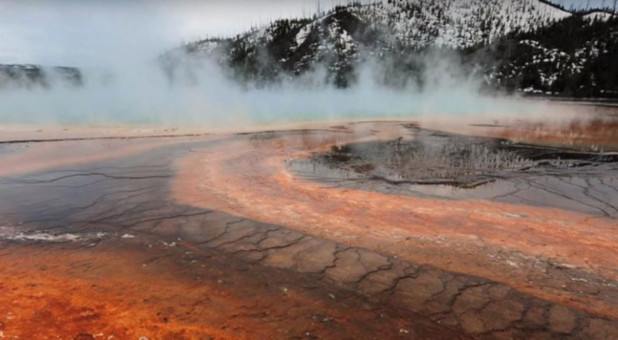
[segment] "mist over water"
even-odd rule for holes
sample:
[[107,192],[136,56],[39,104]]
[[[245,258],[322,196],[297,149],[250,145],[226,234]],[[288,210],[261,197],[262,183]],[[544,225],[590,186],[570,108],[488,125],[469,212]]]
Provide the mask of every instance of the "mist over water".
[[[234,81],[213,61],[188,62],[179,78],[171,82],[154,57],[185,39],[197,38],[199,34],[230,35],[246,31],[246,25],[255,25],[280,17],[311,16],[298,8],[305,6],[308,12],[313,12],[314,1],[282,2],[246,1],[242,4],[230,3],[183,1],[106,1],[96,5],[81,1],[50,3],[49,1],[3,2],[2,35],[6,47],[0,51],[0,63],[16,63],[27,62],[80,67],[84,82],[84,87],[67,86],[56,80],[50,88],[35,87],[31,89],[0,87],[0,124],[67,125],[110,125],[125,124],[198,127],[206,130],[248,128],[252,126],[288,122],[358,119],[414,119],[421,116],[509,115],[515,117],[540,111],[540,105],[512,97],[482,94],[481,87],[482,79],[466,74],[457,60],[446,55],[426,55],[423,88],[409,86],[397,89],[381,85],[376,79],[387,77],[380,66],[381,60],[367,61],[357,68],[359,82],[345,90],[323,84],[324,71],[319,68],[296,81],[285,81],[268,88],[254,88]],[[340,1],[321,1],[328,9]]]
[[452,60],[435,58],[426,62],[427,67],[423,75],[425,86],[421,89],[410,86],[399,89],[382,86],[376,79],[382,76],[376,63],[366,62],[359,69],[359,81],[348,89],[340,89],[320,83],[321,73],[319,69],[304,76],[304,82],[287,80],[267,88],[249,88],[229,78],[219,66],[206,60],[185,64],[172,82],[157,62],[118,64],[106,69],[81,69],[85,84],[81,87],[68,86],[53,78],[50,88],[0,88],[0,124],[69,125],[117,125],[121,124],[154,125],[182,127],[188,126],[207,130],[251,128],[258,125],[312,121],[359,119],[413,119],[420,116],[435,115],[492,115],[499,114],[518,115],[535,109],[535,105],[512,98],[480,94],[480,80],[463,74]]

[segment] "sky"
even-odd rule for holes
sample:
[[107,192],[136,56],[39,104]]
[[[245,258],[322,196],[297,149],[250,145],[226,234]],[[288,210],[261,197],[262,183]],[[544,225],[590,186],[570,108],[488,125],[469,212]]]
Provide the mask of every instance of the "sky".
[[[318,0],[24,0],[0,0],[0,64],[19,63],[29,63],[47,65],[87,66],[150,59],[164,51],[180,44],[209,36],[228,36],[243,32],[253,26],[258,26],[280,17],[309,16],[316,12]],[[589,0],[560,0],[565,7],[586,6]],[[327,9],[345,1],[338,0],[320,0],[320,8]],[[590,6],[612,5],[612,0],[590,0]]]
[[613,0],[556,0],[555,2],[563,5],[566,9],[575,8],[586,8],[588,5],[592,8],[609,8],[613,7]]

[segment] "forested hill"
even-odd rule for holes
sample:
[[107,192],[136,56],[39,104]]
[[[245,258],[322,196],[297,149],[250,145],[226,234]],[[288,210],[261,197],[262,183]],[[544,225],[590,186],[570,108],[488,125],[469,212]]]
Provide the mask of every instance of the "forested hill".
[[38,65],[22,64],[16,64],[6,65],[0,64],[0,90],[11,88],[49,88],[55,85],[59,85],[77,87],[83,85],[83,78],[80,70],[72,67],[43,67]]
[[549,94],[577,97],[597,97],[618,98],[618,20],[605,12],[596,12],[585,15],[576,15],[530,32],[512,34],[492,44],[478,49],[476,53],[489,56],[494,61],[486,72],[491,85],[512,90],[519,90],[526,93]]
[[379,79],[387,85],[398,87],[409,85],[423,86],[423,73],[432,59],[438,55],[461,61],[463,70],[480,76],[488,90],[502,90],[554,95],[609,97],[618,97],[617,48],[618,22],[612,14],[604,11],[573,13],[541,0],[390,0],[366,5],[355,3],[307,18],[279,20],[231,38],[207,39],[191,43],[165,54],[162,59],[170,76],[174,78],[177,66],[188,54],[192,59],[213,58],[236,80],[258,86],[266,86],[284,79],[299,79],[306,81],[305,75],[321,70],[318,81],[342,87],[352,86],[358,81],[360,66],[369,61],[378,66]]

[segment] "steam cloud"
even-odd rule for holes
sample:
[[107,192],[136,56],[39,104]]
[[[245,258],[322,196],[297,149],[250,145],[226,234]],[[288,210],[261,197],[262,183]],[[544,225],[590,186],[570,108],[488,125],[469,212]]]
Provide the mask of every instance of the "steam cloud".
[[[359,82],[346,90],[327,86],[305,86],[293,81],[285,81],[271,88],[247,89],[227,77],[217,64],[203,60],[198,67],[190,63],[185,76],[172,83],[157,63],[118,64],[110,71],[83,69],[85,83],[83,87],[77,88],[62,85],[57,80],[51,88],[18,89],[5,88],[0,91],[0,124],[146,124],[172,126],[199,126],[207,130],[246,128],[257,125],[316,120],[343,120],[353,118],[373,119],[388,118],[412,119],[422,115],[451,115],[520,114],[531,110],[531,104],[511,98],[481,95],[479,91],[480,80],[465,75],[447,58],[439,59],[433,54],[423,75],[426,85],[423,89],[408,87],[398,90],[382,86],[375,79],[379,77],[379,68],[375,62],[365,62],[359,69]],[[320,77],[317,70],[306,77]]]
[[[346,90],[323,85],[324,70],[318,68],[298,81],[285,81],[269,88],[248,88],[230,79],[216,63],[205,60],[195,61],[187,57],[178,79],[172,83],[157,61],[130,57],[152,55],[151,44],[130,46],[125,43],[124,31],[114,28],[99,14],[98,20],[104,22],[93,31],[107,31],[108,40],[115,38],[123,43],[105,45],[92,60],[82,60],[81,67],[84,83],[82,87],[65,86],[62,82],[52,79],[50,88],[35,87],[31,89],[0,87],[0,124],[69,125],[105,125],[128,124],[199,127],[205,130],[247,129],[259,125],[304,121],[343,120],[352,118],[379,119],[383,118],[412,119],[424,115],[449,115],[520,114],[531,111],[530,104],[511,98],[482,95],[479,91],[481,80],[464,72],[456,60],[443,55],[431,54],[424,58],[423,89],[411,85],[396,89],[382,85],[378,78],[396,76],[384,74],[380,60],[368,60],[357,68],[358,82]],[[77,21],[87,6],[72,3],[61,8],[73,11]],[[120,6],[112,13],[137,13],[122,2],[113,2]],[[162,26],[175,26],[177,22],[162,15]],[[143,40],[143,31],[138,35],[127,33],[136,42]],[[157,32],[168,30],[160,27]]]

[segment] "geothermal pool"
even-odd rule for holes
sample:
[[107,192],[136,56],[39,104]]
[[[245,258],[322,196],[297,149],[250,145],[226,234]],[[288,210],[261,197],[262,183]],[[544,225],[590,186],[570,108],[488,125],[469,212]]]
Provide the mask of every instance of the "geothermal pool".
[[0,338],[31,338],[33,333],[61,339],[183,339],[272,338],[276,339],[493,338],[572,338],[605,339],[618,337],[618,143],[616,113],[589,120],[561,124],[530,120],[500,124],[477,122],[439,127],[424,121],[345,122],[259,132],[204,134],[156,131],[127,138],[126,134],[95,136],[85,132],[67,139],[65,135],[11,138],[0,145]]

